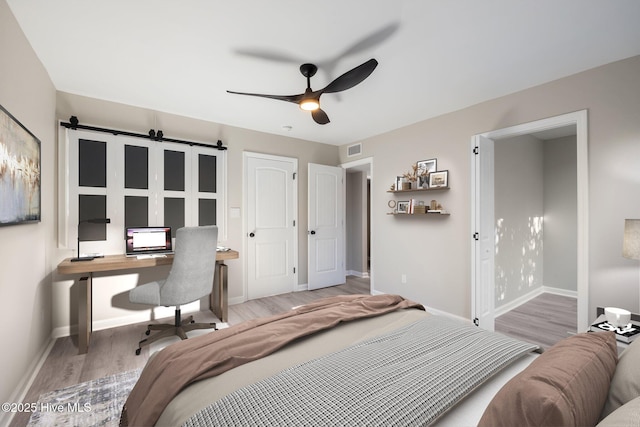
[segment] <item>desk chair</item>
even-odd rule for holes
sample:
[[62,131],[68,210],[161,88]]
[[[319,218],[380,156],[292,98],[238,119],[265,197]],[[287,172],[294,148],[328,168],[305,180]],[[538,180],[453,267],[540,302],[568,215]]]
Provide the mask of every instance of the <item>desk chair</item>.
[[216,226],[204,226],[200,227],[185,227],[177,230],[173,263],[167,279],[148,283],[136,287],[129,292],[129,300],[134,303],[147,304],[158,306],[176,306],[174,324],[149,324],[145,335],[150,335],[151,330],[157,330],[162,331],[140,342],[135,355],[139,355],[142,347],[162,338],[177,335],[183,340],[187,339],[186,332],[196,329],[203,329],[212,328],[217,331],[216,323],[194,323],[193,315],[181,320],[180,305],[190,303],[210,294],[215,276],[215,266],[218,230]]

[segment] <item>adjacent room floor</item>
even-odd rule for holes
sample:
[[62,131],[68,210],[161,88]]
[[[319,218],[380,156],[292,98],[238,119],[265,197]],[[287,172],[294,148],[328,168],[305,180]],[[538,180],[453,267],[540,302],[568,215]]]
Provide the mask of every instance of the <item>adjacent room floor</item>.
[[577,329],[577,299],[575,298],[546,293],[540,295],[495,319],[495,331],[527,341],[535,343],[546,349],[564,338],[576,333]]

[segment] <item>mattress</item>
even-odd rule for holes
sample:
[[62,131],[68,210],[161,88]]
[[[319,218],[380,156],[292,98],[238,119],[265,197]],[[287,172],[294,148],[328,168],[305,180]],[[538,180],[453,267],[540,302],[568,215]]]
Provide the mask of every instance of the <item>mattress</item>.
[[[376,317],[357,320],[341,324],[331,329],[297,340],[280,350],[261,359],[237,367],[212,378],[199,381],[189,386],[181,392],[170,402],[161,415],[156,425],[165,426],[175,426],[182,425],[194,414],[226,396],[276,375],[290,367],[306,363],[345,349],[355,344],[399,330],[431,315],[423,310],[413,309],[403,309]],[[486,405],[505,382],[531,362],[535,356],[528,354],[486,382],[447,413],[436,421],[438,426],[459,425],[475,425],[480,418]]]

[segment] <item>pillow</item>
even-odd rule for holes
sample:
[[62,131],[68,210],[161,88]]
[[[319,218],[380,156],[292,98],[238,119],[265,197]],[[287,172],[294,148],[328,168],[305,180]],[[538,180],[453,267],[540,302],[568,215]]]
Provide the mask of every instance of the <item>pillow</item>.
[[598,332],[577,334],[561,341],[536,358],[526,369],[507,382],[495,396],[486,409],[478,426],[594,426],[599,420],[617,362],[617,347],[614,332]]
[[602,419],[611,413],[621,406],[632,400],[640,395],[640,369],[637,364],[640,360],[640,340],[636,340],[629,345],[622,353],[612,380],[609,392],[602,415]]
[[609,427],[632,426],[640,426],[640,397],[637,397],[620,407],[610,414],[595,427]]

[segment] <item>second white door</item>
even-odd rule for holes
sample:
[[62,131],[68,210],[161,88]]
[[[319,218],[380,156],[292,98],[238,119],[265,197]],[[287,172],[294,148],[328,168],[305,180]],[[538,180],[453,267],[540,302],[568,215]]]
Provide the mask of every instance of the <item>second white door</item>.
[[344,218],[345,214],[344,203],[344,168],[309,163],[308,190],[308,288],[311,290],[345,283],[344,250]]

